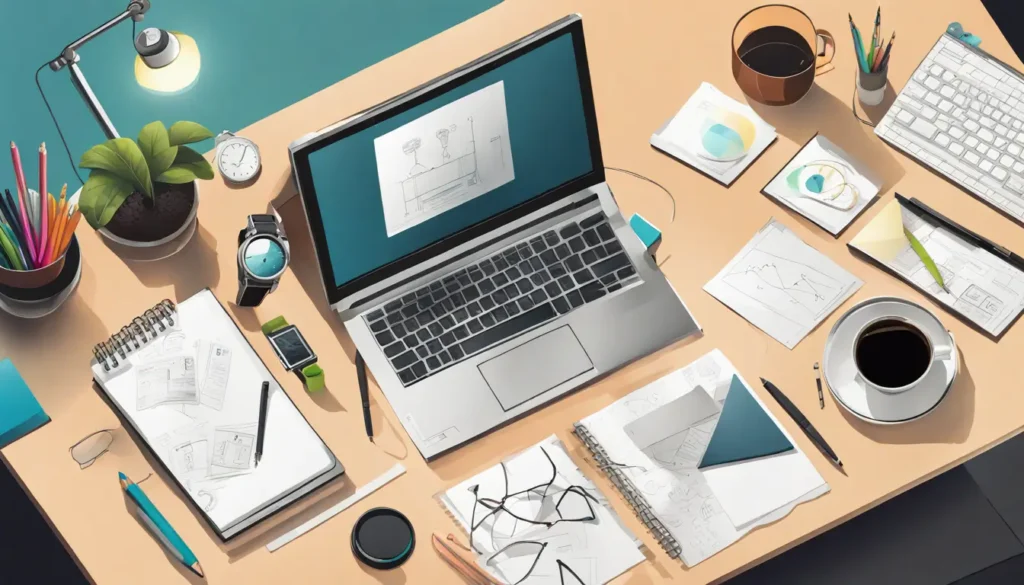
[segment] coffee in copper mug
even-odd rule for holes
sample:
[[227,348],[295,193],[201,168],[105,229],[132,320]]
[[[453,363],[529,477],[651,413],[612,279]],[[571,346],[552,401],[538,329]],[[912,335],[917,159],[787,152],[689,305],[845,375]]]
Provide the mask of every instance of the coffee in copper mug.
[[[768,105],[789,105],[801,99],[810,89],[818,72],[831,62],[835,48],[833,37],[824,30],[816,29],[808,16],[797,8],[784,5],[766,5],[754,9],[744,15],[735,25],[732,42],[732,66],[734,77],[746,95],[757,102]],[[817,54],[819,39],[823,48],[822,54]]]

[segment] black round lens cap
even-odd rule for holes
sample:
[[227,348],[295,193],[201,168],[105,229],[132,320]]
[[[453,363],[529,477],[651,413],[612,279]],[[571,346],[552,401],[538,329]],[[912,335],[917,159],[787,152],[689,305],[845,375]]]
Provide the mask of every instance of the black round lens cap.
[[378,569],[393,569],[403,564],[411,555],[415,547],[415,533],[412,525],[405,515],[393,509],[381,507],[366,511],[356,522],[352,531],[351,543],[353,552],[360,561],[369,566]]

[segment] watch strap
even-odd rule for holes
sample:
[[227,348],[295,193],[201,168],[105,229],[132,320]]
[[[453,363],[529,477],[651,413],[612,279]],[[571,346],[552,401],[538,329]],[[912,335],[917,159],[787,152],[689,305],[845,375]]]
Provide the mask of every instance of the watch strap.
[[325,375],[323,369],[318,364],[314,363],[302,368],[300,374],[304,382],[308,392],[316,392],[325,389]]
[[273,286],[269,284],[256,283],[244,278],[240,281],[236,304],[240,307],[257,307],[271,291]]
[[261,325],[261,329],[264,335],[268,335],[289,325],[287,321],[283,316],[278,316]]
[[278,235],[282,230],[279,226],[277,219],[273,214],[252,214],[249,217],[255,229],[255,234],[265,234]]

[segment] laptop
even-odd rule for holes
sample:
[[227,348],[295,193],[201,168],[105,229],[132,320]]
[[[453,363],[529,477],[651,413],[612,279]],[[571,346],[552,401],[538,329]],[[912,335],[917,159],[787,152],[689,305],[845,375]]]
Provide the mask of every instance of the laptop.
[[528,413],[628,363],[701,329],[629,226],[606,183],[581,18],[573,14],[454,71],[291,144],[293,170],[308,221],[327,298],[419,452],[429,460]]

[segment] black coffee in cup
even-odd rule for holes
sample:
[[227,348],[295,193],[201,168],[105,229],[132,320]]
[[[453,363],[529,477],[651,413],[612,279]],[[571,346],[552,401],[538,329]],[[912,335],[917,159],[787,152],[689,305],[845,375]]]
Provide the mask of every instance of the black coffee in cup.
[[764,75],[775,77],[789,77],[807,70],[815,61],[815,54],[803,36],[788,27],[776,25],[771,25],[753,31],[741,42],[738,52],[741,59],[748,67]]
[[898,388],[909,385],[921,378],[929,368],[932,360],[932,348],[927,336],[916,327],[903,321],[891,319],[884,319],[870,325],[863,330],[856,341],[854,354],[857,368],[868,381],[884,388]]

